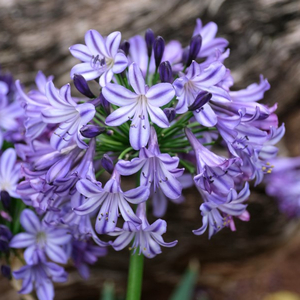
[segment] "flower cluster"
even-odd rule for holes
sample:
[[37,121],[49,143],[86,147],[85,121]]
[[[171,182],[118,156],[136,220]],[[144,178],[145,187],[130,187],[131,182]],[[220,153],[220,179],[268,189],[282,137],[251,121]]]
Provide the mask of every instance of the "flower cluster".
[[[155,218],[164,217],[169,200],[178,204],[185,200],[182,194],[183,188],[194,185],[199,192],[202,227],[193,231],[197,236],[208,230],[209,238],[226,226],[235,231],[234,217],[247,221],[250,217],[245,203],[250,194],[248,181],[254,180],[257,185],[271,169],[269,161],[277,155],[277,148],[273,145],[284,135],[284,126],[279,126],[275,111],[277,106],[270,107],[259,102],[269,88],[268,81],[261,76],[259,83],[255,83],[240,91],[232,91],[233,78],[223,62],[229,56],[228,43],[225,39],[216,37],[217,25],[211,22],[204,26],[198,18],[191,42],[185,47],[175,40],[167,43],[150,29],[146,30],[145,37],[135,36],[123,42],[120,32],[114,32],[105,37],[95,30],[89,30],[85,36],[85,44],[77,44],[70,47],[70,53],[81,62],[73,67],[70,74],[75,86],[82,96],[78,97],[71,96],[71,87],[68,83],[59,89],[54,85],[52,76],[47,77],[40,71],[36,78],[37,89],[26,92],[19,81],[13,86],[18,100],[17,104],[10,99],[10,84],[0,78],[0,107],[11,123],[0,120],[1,138],[15,143],[15,150],[9,148],[1,155],[0,178],[0,188],[3,207],[7,197],[20,198],[28,208],[22,211],[19,221],[25,232],[15,232],[9,244],[11,248],[24,249],[25,264],[20,270],[13,272],[13,277],[24,279],[20,293],[28,293],[35,289],[40,300],[53,298],[53,281],[60,282],[66,280],[66,271],[56,263],[65,264],[70,257],[83,277],[88,278],[88,266],[106,253],[106,247],[111,246],[118,251],[130,245],[133,251],[151,258],[161,252],[161,247],[174,247],[178,241],[166,243],[162,237],[168,227],[166,221],[158,219],[150,225],[147,218],[152,209]],[[121,176],[135,176],[137,187],[130,189],[121,187]],[[96,78],[100,85],[97,93],[90,90],[89,82]],[[100,235],[117,237],[105,243]],[[23,130],[23,136],[16,138],[16,132]],[[112,174],[106,182],[104,172]],[[23,164],[16,163],[16,155]]]

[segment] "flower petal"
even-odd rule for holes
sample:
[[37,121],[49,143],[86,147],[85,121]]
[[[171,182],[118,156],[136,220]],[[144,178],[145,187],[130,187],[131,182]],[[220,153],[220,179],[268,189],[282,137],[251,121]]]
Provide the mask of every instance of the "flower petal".
[[35,243],[35,237],[33,234],[27,233],[20,233],[16,235],[15,235],[10,242],[9,246],[12,248],[24,248],[28,247],[33,244]]
[[141,95],[145,95],[146,92],[145,87],[145,82],[144,78],[140,69],[136,63],[132,63],[129,67],[129,71],[128,74],[129,78],[129,82],[132,87],[136,93],[136,94]]
[[103,89],[103,95],[107,101],[113,104],[120,106],[120,107],[130,105],[134,103],[136,103],[138,96],[134,93],[124,87],[117,84],[108,83]]
[[118,126],[130,120],[135,113],[135,109],[136,103],[132,103],[134,104],[127,105],[119,108],[113,112],[106,118],[105,123],[110,126]]
[[123,72],[127,66],[128,64],[128,60],[124,53],[120,52],[116,54],[114,58],[114,64],[112,69],[113,73],[117,74]]
[[151,121],[157,125],[161,128],[168,128],[170,125],[167,117],[163,111],[159,107],[151,106],[153,105],[148,105],[147,108]]
[[28,209],[25,209],[21,214],[20,218],[20,222],[24,229],[28,232],[34,234],[41,230],[41,224],[38,217],[37,216],[34,212]]
[[103,56],[107,57],[109,56],[106,49],[105,42],[102,36],[98,31],[94,30],[90,30],[86,32],[85,37],[85,42],[88,48],[94,56],[98,56],[96,55],[100,54]]
[[117,31],[108,35],[106,39],[106,48],[108,53],[110,57],[114,57],[116,55],[119,48],[120,43],[121,39],[121,33]]
[[147,91],[146,96],[151,106],[160,107],[165,105],[171,101],[175,95],[175,91],[173,87],[170,83],[160,83],[153,86]]
[[72,46],[69,49],[72,55],[80,60],[84,62],[88,62],[91,61],[92,57],[92,56],[87,46],[82,44],[76,44]]
[[130,190],[126,192],[124,192],[124,196],[127,201],[133,204],[138,204],[142,202],[147,200],[149,196],[150,192],[149,188],[148,188],[144,186],[140,186],[138,187]]

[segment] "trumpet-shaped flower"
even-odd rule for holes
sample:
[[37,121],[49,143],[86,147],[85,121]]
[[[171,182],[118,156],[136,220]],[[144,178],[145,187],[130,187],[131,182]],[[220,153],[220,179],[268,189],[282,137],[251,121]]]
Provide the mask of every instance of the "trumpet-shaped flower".
[[139,249],[139,254],[143,253],[145,257],[152,258],[161,252],[160,246],[168,247],[172,247],[177,244],[177,240],[169,243],[164,242],[163,238],[161,237],[166,231],[167,225],[165,221],[160,219],[156,220],[153,224],[150,225],[147,219],[146,214],[146,207],[145,203],[140,203],[137,210],[137,216],[141,219],[141,224],[137,225],[129,221],[124,223],[123,229],[118,228],[113,232],[109,233],[109,235],[118,236],[112,243],[113,248],[118,251],[124,248],[134,239],[132,246],[134,253]]
[[88,146],[83,142],[83,138],[80,132],[81,127],[89,122],[95,116],[95,108],[93,104],[88,103],[78,104],[72,99],[70,91],[70,85],[68,84],[64,86],[58,91],[55,87],[52,81],[49,81],[46,86],[46,95],[51,106],[42,110],[42,115],[44,123],[59,124],[51,137],[51,144],[54,149],[59,150],[71,144],[74,138],[79,148],[85,148]]
[[138,204],[147,200],[149,196],[149,189],[145,186],[141,186],[125,192],[122,191],[120,185],[120,176],[115,169],[111,178],[102,189],[101,183],[94,183],[86,179],[80,180],[76,185],[77,190],[88,199],[85,203],[74,209],[75,212],[79,215],[86,215],[92,213],[100,206],[101,206],[96,222],[96,231],[100,234],[110,232],[114,230],[119,216],[119,210],[125,221],[130,221],[136,224],[140,224],[140,220],[134,213],[128,202],[134,204]]

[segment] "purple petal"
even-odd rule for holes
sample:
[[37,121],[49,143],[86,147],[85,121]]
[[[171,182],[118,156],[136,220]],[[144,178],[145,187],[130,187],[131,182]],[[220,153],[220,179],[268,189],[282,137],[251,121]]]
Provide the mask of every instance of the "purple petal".
[[166,243],[160,235],[155,233],[152,233],[151,235],[154,240],[160,245],[166,247],[173,247],[177,245],[178,241],[176,240],[172,242]]
[[149,114],[151,121],[157,125],[161,128],[166,128],[170,126],[168,119],[164,112],[158,107],[152,106],[153,105],[148,105],[147,110]]
[[106,39],[106,48],[108,53],[110,57],[115,57],[119,48],[120,43],[121,39],[121,33],[117,31],[108,35]]
[[135,233],[128,232],[124,232],[119,237],[118,236],[112,244],[112,247],[117,251],[119,251],[125,248],[132,240],[135,234]]
[[94,30],[90,30],[86,32],[85,37],[85,42],[88,48],[94,56],[98,56],[96,55],[100,54],[104,56],[107,57],[109,56],[106,50],[105,44],[104,40],[102,36],[98,31]]
[[[130,143],[133,148],[133,149],[138,150],[147,145],[150,135],[150,126],[147,113],[144,117],[143,112],[143,110],[141,114],[136,111],[134,119],[132,121],[129,133],[129,137]],[[142,115],[143,120],[138,116]]]
[[101,183],[94,183],[86,179],[81,179],[83,180],[78,181],[76,185],[76,187],[77,191],[86,197],[91,198],[91,197],[95,197],[100,194],[103,190],[101,186]]
[[127,66],[128,64],[128,60],[124,53],[118,52],[114,58],[114,64],[112,69],[113,73],[117,74],[123,72]]
[[179,158],[177,157],[172,157],[168,154],[166,153],[162,153],[157,156],[162,163],[163,163],[165,168],[169,171],[171,171],[177,168],[179,163]]
[[150,192],[149,188],[148,188],[144,186],[141,186],[134,189],[132,189],[126,192],[124,192],[124,196],[127,201],[133,204],[138,204],[142,202],[147,200],[149,196]]
[[77,115],[77,110],[76,112],[75,108],[71,107],[67,109],[66,108],[60,109],[62,108],[56,109],[52,107],[51,108],[47,108],[42,110],[42,116],[43,120],[45,123],[56,124],[67,121],[73,118]]
[[125,221],[129,221],[135,224],[140,224],[141,222],[140,218],[137,217],[134,213],[132,209],[129,204],[128,204],[124,198],[119,200],[119,206],[120,212],[122,216]]
[[165,233],[167,229],[167,225],[166,221],[159,219],[145,229],[144,230],[144,231],[149,232],[155,233],[159,235],[161,235]]
[[113,69],[110,69],[106,71],[100,76],[99,83],[101,87],[105,87],[107,84],[111,82],[114,74],[112,70]]
[[70,75],[72,79],[76,73],[83,76],[87,81],[90,80],[98,78],[104,71],[102,70],[104,69],[96,69],[92,66],[91,62],[87,62],[85,63],[81,63],[74,66],[71,70]]
[[218,62],[215,62],[213,63],[200,74],[202,75],[197,76],[197,82],[201,82],[201,86],[209,87],[215,85],[224,79],[224,77],[226,73],[226,69],[224,65],[222,63]]
[[119,108],[113,112],[106,118],[105,123],[110,126],[118,126],[130,120],[135,113],[136,109],[135,110],[136,103],[132,103],[134,104],[124,106]]
[[[154,216],[157,217],[161,217],[165,214],[167,209],[168,201],[161,189],[157,189],[154,193],[152,197],[153,213]],[[151,227],[153,225],[152,223]]]
[[41,230],[41,225],[39,219],[36,214],[32,211],[28,209],[25,209],[21,214],[20,218],[20,222],[24,229],[28,232],[34,234]]
[[197,121],[202,125],[208,127],[212,127],[216,125],[217,123],[217,117],[215,113],[209,104],[205,104],[202,108],[193,112],[194,115]]
[[45,300],[53,300],[54,296],[54,288],[52,283],[51,280],[43,280],[42,283],[36,286],[36,291],[38,298],[38,299]]
[[129,105],[133,104],[137,102],[137,95],[124,87],[117,84],[108,83],[103,89],[103,94],[106,100],[111,103],[120,106],[120,107]]
[[33,234],[27,233],[20,233],[16,235],[15,235],[10,242],[9,246],[12,248],[24,248],[28,247],[33,244],[35,243],[35,237]]
[[90,62],[92,58],[92,56],[87,46],[82,44],[76,44],[72,46],[69,49],[72,55],[80,60],[84,62]]
[[59,246],[48,243],[47,244],[45,248],[45,251],[48,257],[55,262],[65,264],[67,261],[67,256],[64,250],[60,247]]
[[7,179],[11,180],[10,179],[11,174],[13,173],[13,169],[15,168],[16,158],[16,153],[15,149],[11,148],[9,148],[5,151],[4,151],[0,159],[0,175],[1,179],[5,181]]
[[128,72],[129,80],[130,84],[136,93],[136,94],[141,95],[145,95],[146,92],[145,87],[145,82],[144,78],[140,69],[136,63],[132,63],[129,67],[129,74]]
[[121,160],[116,164],[116,168],[119,173],[124,176],[128,176],[136,173],[142,168],[145,162],[145,159],[137,158],[135,158],[130,161]]
[[153,86],[147,91],[146,96],[151,106],[159,107],[163,106],[171,101],[175,95],[175,92],[173,86],[169,83],[160,83]]
[[66,244],[70,241],[72,237],[69,231],[65,229],[63,229],[55,228],[54,230],[50,231],[47,232],[47,240],[52,243],[56,245],[62,245]]

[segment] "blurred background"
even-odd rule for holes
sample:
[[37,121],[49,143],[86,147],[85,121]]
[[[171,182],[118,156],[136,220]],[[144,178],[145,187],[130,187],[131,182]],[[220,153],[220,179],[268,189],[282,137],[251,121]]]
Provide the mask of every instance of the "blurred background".
[[[58,87],[70,81],[69,71],[78,61],[70,55],[68,48],[75,43],[83,43],[85,32],[89,29],[96,29],[104,36],[117,29],[125,40],[136,34],[143,34],[148,27],[152,28],[157,35],[163,36],[165,40],[178,39],[184,46],[188,45],[194,29],[196,18],[201,18],[204,24],[210,21],[216,22],[219,27],[218,36],[228,39],[231,54],[224,64],[232,70],[236,89],[245,88],[250,84],[259,81],[259,75],[263,74],[271,83],[271,90],[266,93],[264,102],[270,104],[278,103],[279,121],[286,123],[286,134],[280,145],[280,156],[300,156],[300,0],[125,0],[121,1],[111,0],[102,1],[90,0],[65,1],[61,0],[40,1],[36,0],[0,0],[0,64],[3,71],[9,71],[29,88],[38,70],[42,70],[47,76],[53,74]],[[142,300],[154,299],[161,300],[168,299],[190,261],[195,260],[200,263],[200,274],[197,278],[197,286],[194,299],[219,300],[281,300],[300,299],[300,240],[299,221],[287,217],[279,212],[276,201],[265,194],[262,185],[253,190],[249,203],[251,219],[248,223],[237,222],[237,233],[224,229],[209,241],[207,236],[194,236],[190,230],[201,227],[199,207],[201,201],[193,189],[186,190],[187,201],[179,207],[170,202],[169,211],[165,218],[168,223],[168,232],[165,237],[166,241],[179,240],[178,246],[170,249],[164,248],[162,254],[151,260],[146,260]],[[96,266],[92,267],[91,278],[84,282],[71,266],[68,284],[56,286],[56,300],[98,299],[103,282],[113,282],[117,295],[125,294],[129,253],[125,250],[118,253],[111,250],[106,258],[100,258]],[[5,279],[0,278],[0,300],[20,299],[18,295],[9,285]]]

